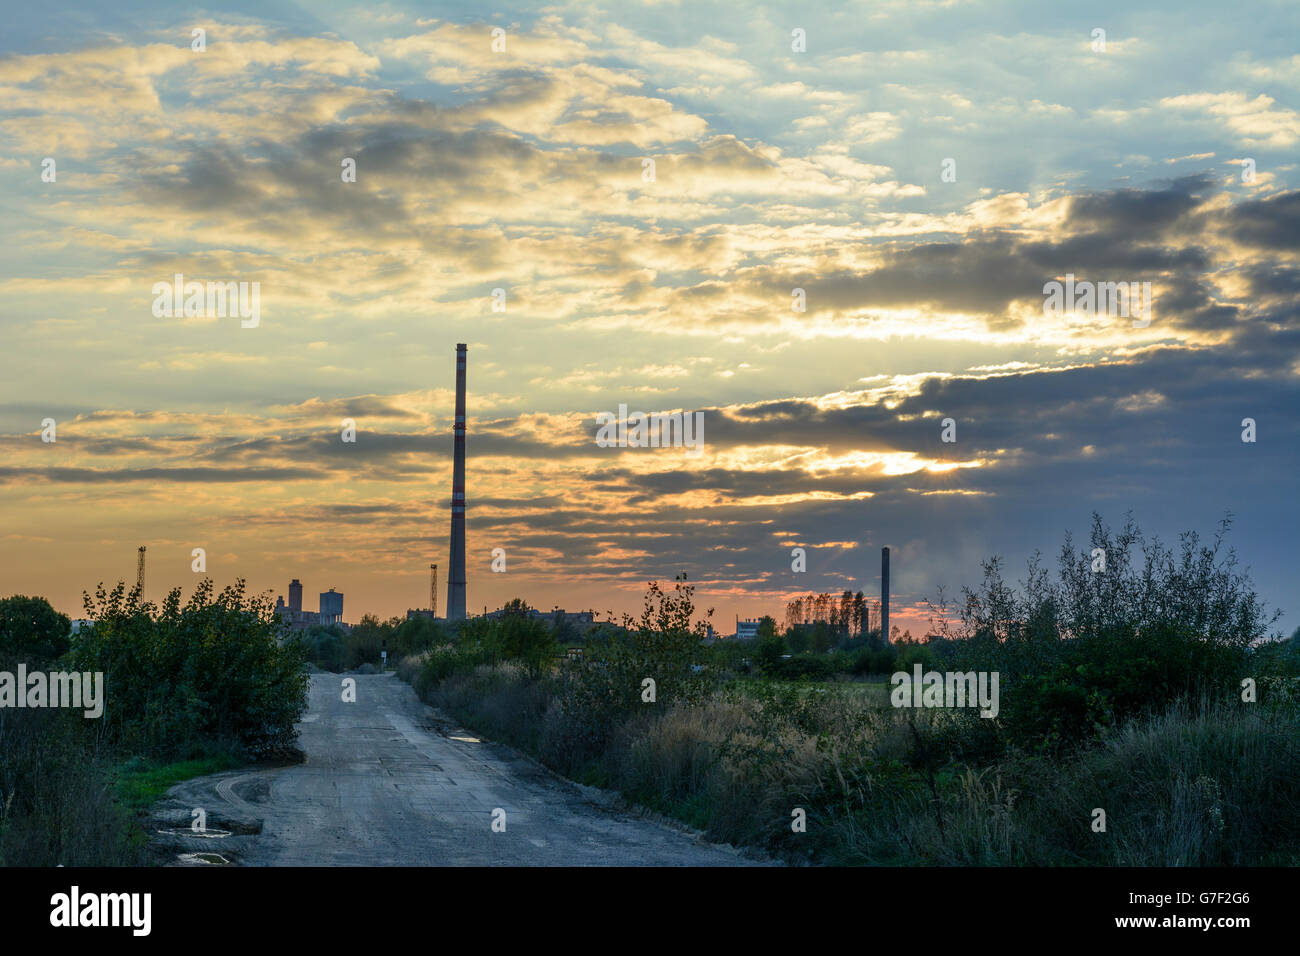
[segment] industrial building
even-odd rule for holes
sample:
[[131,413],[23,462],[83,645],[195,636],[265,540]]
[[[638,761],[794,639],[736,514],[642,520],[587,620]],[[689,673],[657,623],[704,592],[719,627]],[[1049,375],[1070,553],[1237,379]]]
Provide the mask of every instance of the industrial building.
[[277,597],[275,611],[289,626],[290,630],[299,631],[318,625],[337,625],[347,630],[350,626],[343,622],[343,593],[332,588],[319,594],[319,612],[306,611],[302,610],[302,599],[303,587],[300,581],[295,578],[290,582],[288,590],[289,600],[287,605],[283,596]]
[[[450,565],[447,581],[446,621],[463,620],[466,616],[466,538],[465,519],[467,344],[456,345],[456,393],[453,432],[453,474],[450,513]],[[342,621],[343,609],[343,594],[332,588],[319,595],[319,612],[304,611],[302,607],[303,584],[296,578],[289,583],[289,598],[287,606],[282,595],[277,599],[276,611],[289,625],[292,630],[302,630],[315,625],[337,625],[348,628]],[[437,599],[438,565],[430,564],[430,607],[426,609],[407,609],[407,620],[421,617],[439,620]],[[593,624],[592,612],[569,614],[562,613],[565,621],[584,631]],[[143,549],[141,549],[141,580],[143,573]],[[549,621],[552,615],[544,615]]]
[[[548,623],[559,623],[573,626],[578,633],[582,633],[594,626],[594,611],[569,612],[558,608],[548,611],[543,611],[533,608],[529,608],[525,615],[530,618]],[[504,608],[484,613],[488,619],[499,619],[505,615]]]
[[319,618],[322,625],[342,624],[343,610],[343,594],[331,588],[326,592],[319,593]]

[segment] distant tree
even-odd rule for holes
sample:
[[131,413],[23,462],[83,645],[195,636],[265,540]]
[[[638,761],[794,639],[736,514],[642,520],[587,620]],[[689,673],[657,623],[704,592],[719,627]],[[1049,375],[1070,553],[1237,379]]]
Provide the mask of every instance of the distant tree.
[[853,627],[853,593],[847,589],[842,592],[835,622],[835,637],[849,637]]
[[567,645],[577,642],[579,638],[578,631],[562,612],[557,610],[554,614],[551,621],[552,632],[557,643],[561,645]]
[[66,653],[71,645],[70,618],[55,611],[45,598],[15,595],[0,600],[0,661],[14,660],[34,664],[51,663]]
[[504,655],[522,663],[531,678],[536,679],[542,676],[557,654],[559,647],[552,629],[546,622],[534,617],[515,614],[503,619],[499,624],[502,634],[500,644]]
[[[779,636],[774,634],[761,637],[756,641],[755,656],[759,669],[766,673],[771,673],[779,664],[786,649],[786,642]],[[790,634],[801,630],[796,628],[794,632],[787,632],[787,641]]]
[[810,642],[810,633],[813,625],[801,624],[788,630],[785,636],[785,646],[782,650],[788,649],[791,654],[800,654],[808,649]]
[[396,623],[392,640],[396,649],[395,653],[405,655],[420,653],[438,645],[446,644],[451,640],[445,624],[422,614]]
[[813,621],[829,621],[832,602],[831,594],[823,593],[816,596],[814,600]]
[[524,599],[516,597],[507,602],[502,609],[502,617],[506,618],[511,617],[521,617],[528,616],[531,609]]
[[798,597],[787,603],[786,608],[786,629],[789,630],[799,626],[803,623],[804,619],[803,603],[804,599],[802,597]]
[[391,657],[397,653],[395,634],[397,626],[396,620],[381,622],[373,615],[368,614],[362,617],[361,621],[345,636],[344,641],[346,665],[350,668],[355,668],[365,663],[376,665],[381,664],[383,650],[387,650]]
[[852,610],[852,632],[855,637],[864,636],[869,627],[867,608],[863,593],[860,589],[853,597]]
[[336,625],[323,626],[315,625],[307,628],[300,634],[300,640],[309,661],[322,669],[337,672],[345,668],[344,632]]

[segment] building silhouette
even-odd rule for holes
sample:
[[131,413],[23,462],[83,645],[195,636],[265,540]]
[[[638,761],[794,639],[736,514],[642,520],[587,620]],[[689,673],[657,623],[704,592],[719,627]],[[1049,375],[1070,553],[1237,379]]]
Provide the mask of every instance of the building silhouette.
[[321,592],[319,598],[319,618],[322,625],[342,624],[343,610],[343,594],[331,588],[326,592]]

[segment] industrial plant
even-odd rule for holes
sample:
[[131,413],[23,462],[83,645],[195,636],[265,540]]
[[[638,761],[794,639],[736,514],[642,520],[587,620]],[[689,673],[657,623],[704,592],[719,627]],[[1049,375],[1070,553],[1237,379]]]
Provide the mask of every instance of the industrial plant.
[[286,605],[283,595],[277,597],[275,611],[289,626],[290,630],[298,631],[319,625],[336,625],[346,629],[350,626],[342,622],[344,594],[332,588],[319,594],[318,612],[305,611],[302,606],[303,586],[295,577],[288,586],[289,600]]

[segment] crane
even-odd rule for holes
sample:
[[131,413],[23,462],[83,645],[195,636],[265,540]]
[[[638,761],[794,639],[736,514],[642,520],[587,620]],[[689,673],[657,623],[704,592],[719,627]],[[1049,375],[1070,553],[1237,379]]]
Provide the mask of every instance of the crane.
[[431,589],[430,593],[431,597],[431,617],[436,618],[437,598],[437,564],[431,564]]
[[137,572],[137,589],[142,597],[143,593],[145,574],[145,561],[146,547],[141,545],[138,549]]

